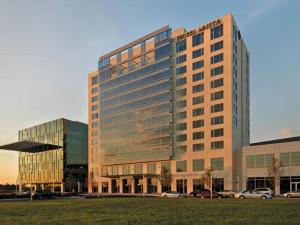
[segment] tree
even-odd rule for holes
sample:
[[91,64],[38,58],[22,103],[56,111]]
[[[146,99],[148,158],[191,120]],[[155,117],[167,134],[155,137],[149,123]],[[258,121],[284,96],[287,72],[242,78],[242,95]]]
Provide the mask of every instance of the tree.
[[204,185],[210,189],[211,189],[211,184],[212,186],[211,182],[213,177],[213,169],[211,167],[207,167],[209,168],[204,169],[204,171],[202,175],[202,177]]
[[171,188],[172,174],[169,168],[165,167],[162,167],[161,171],[160,178],[159,177],[162,187],[166,187],[168,192],[169,190],[170,192]]
[[268,176],[269,177],[274,179],[273,182],[273,189],[275,190],[275,194],[276,194],[280,191],[275,189],[280,185],[280,178],[281,176],[284,172],[284,166],[282,162],[277,158],[274,157],[273,156],[271,165],[267,168]]

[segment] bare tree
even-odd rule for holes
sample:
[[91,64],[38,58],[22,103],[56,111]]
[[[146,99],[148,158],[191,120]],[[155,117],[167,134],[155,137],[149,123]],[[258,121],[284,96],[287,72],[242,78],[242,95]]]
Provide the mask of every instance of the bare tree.
[[213,169],[210,167],[207,168],[203,170],[205,171],[203,172],[202,177],[204,185],[210,189],[211,189],[212,184],[211,183],[213,176]]
[[273,156],[271,165],[267,168],[268,173],[268,177],[272,178],[274,179],[272,183],[275,194],[277,193],[276,188],[277,187],[279,186],[280,182],[280,178],[281,176],[284,172],[284,164],[277,158],[274,157]]
[[162,167],[160,176],[159,180],[160,178],[161,185],[167,188],[167,191],[170,191],[171,190],[172,174],[170,170],[166,167]]

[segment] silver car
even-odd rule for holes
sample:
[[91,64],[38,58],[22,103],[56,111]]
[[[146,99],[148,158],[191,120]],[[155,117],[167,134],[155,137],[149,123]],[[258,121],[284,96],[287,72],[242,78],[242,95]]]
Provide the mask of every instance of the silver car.
[[161,197],[168,198],[182,198],[187,196],[183,194],[178,192],[170,191],[172,192],[163,192],[161,195]]
[[268,188],[256,188],[255,191],[257,191],[261,193],[273,195],[274,193],[272,189]]
[[296,190],[298,191],[284,193],[284,197],[289,198],[293,198],[291,197],[298,198],[300,197],[300,190]]
[[257,191],[251,190],[244,190],[246,191],[242,191],[236,194],[235,193],[235,198],[244,199],[248,198],[251,199],[272,199],[272,195],[268,194],[265,194]]

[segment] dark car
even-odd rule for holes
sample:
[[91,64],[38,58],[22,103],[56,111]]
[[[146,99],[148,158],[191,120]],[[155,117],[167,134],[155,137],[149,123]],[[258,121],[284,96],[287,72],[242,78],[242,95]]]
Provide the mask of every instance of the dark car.
[[34,191],[32,194],[33,199],[51,199],[55,198],[55,194],[49,191],[43,190],[39,190],[41,191]]
[[30,193],[32,192],[28,191],[23,191],[25,192],[21,192],[17,194],[17,198],[30,198]]
[[[207,189],[203,189],[205,190],[198,191],[196,195],[196,197],[205,198],[210,198],[211,196],[211,191]],[[217,192],[213,191],[212,193],[212,197],[215,198],[223,198],[223,196]]]

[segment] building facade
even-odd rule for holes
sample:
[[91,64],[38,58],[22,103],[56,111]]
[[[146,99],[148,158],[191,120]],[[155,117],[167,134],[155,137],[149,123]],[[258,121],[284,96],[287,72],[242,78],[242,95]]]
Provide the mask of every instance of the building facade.
[[97,71],[89,73],[89,192],[149,193],[165,191],[159,179],[162,167],[169,168],[173,176],[171,187],[172,191],[189,192],[203,188],[202,174],[205,168],[213,168],[213,188],[219,191],[225,189],[239,189],[242,185],[241,165],[242,157],[241,148],[249,144],[249,54],[247,49],[232,15],[228,14],[223,17],[189,31],[180,28],[173,31],[168,25],[100,57]]
[[[243,148],[243,189],[251,189],[268,187],[274,190],[276,195],[292,191],[300,191],[300,137],[293,137],[291,138],[281,139],[256,143],[254,143],[249,146]],[[275,163],[282,164],[278,173],[272,173],[268,172],[268,168],[272,168]],[[274,163],[274,159],[278,161]]]
[[30,188],[32,184],[33,189],[47,190],[66,192],[83,191],[87,189],[87,173],[88,151],[88,129],[87,124],[75,121],[71,121],[66,119],[59,119],[52,121],[24,129],[19,131],[19,141],[29,141],[33,143],[42,143],[44,149],[39,149],[37,153],[19,152],[19,170],[18,181],[22,190]]

